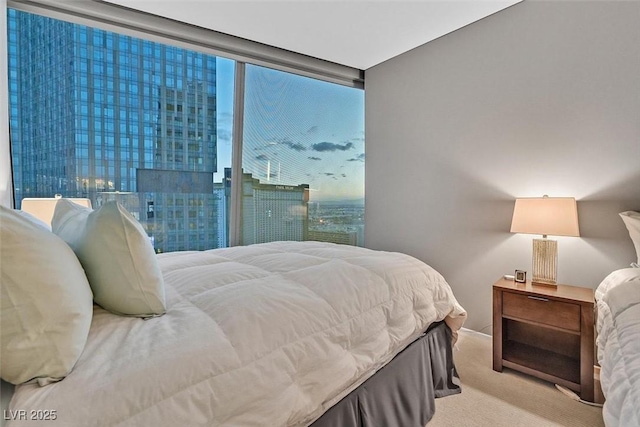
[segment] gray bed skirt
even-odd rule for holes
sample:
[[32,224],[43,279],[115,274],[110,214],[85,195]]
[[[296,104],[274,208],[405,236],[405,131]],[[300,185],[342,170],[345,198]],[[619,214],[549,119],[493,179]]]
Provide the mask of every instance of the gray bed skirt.
[[425,335],[411,344],[384,367],[326,412],[310,426],[315,427],[424,427],[435,413],[435,398],[461,393],[459,378],[453,361],[452,346],[452,332],[444,322],[439,322],[430,326]]

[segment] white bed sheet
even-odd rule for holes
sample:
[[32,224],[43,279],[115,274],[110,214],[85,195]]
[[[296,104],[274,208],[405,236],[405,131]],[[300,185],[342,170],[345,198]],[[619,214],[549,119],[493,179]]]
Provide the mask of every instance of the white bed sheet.
[[[166,284],[167,315],[149,320],[116,316],[96,306],[88,343],[73,372],[61,382],[42,387],[30,384],[17,387],[10,407],[11,411],[55,410],[57,426],[174,426],[178,425],[305,426],[383,366],[433,322],[444,319],[455,332],[461,327],[467,314],[456,301],[448,284],[434,269],[410,256],[318,242],[276,242],[201,252],[179,252],[158,256]],[[8,421],[8,426],[42,425],[42,421]]]
[[597,321],[597,337],[598,359],[601,369],[600,379],[604,396],[606,400],[603,409],[603,418],[608,427],[640,426],[640,268],[628,268],[611,272],[596,289],[596,300],[598,312]]

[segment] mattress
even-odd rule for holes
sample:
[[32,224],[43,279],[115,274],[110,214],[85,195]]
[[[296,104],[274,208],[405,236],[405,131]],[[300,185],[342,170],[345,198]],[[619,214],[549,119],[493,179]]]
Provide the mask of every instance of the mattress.
[[[376,372],[416,338],[432,323],[443,319],[453,332],[461,327],[466,316],[445,280],[434,269],[407,255],[318,242],[275,242],[200,252],[181,252],[158,255],[166,286],[167,313],[161,317],[145,320],[114,315],[96,306],[87,345],[72,373],[61,382],[42,387],[32,384],[17,386],[9,410],[56,410],[56,426],[173,426],[178,425],[307,426]],[[8,421],[7,426],[41,425],[41,421]]]
[[603,409],[603,417],[607,427],[624,426],[640,426],[640,268],[626,268],[614,272],[605,278],[596,291],[596,300],[598,312],[597,321],[597,336],[598,360],[601,367],[600,377],[603,393],[606,399]]

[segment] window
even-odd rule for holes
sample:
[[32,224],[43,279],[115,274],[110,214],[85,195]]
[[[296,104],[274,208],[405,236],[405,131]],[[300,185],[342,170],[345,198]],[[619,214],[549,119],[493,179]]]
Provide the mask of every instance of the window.
[[248,244],[279,240],[316,240],[363,246],[364,233],[364,94],[361,90],[248,64],[246,68],[242,167],[242,244]]
[[[219,95],[232,92],[234,62],[178,48],[24,12],[8,9],[8,25],[10,50],[11,123],[15,193],[18,208],[23,197],[50,197],[55,194],[71,197],[89,197],[95,208],[110,200],[117,200],[139,219],[153,240],[157,251],[208,249],[227,245],[226,227],[220,227],[218,216],[226,217],[223,194],[222,174],[217,174],[217,165],[230,165],[231,150],[218,149],[218,142],[225,143],[217,136],[218,114],[222,111],[227,117],[233,113],[231,98]],[[191,111],[200,111],[196,121],[207,125],[200,129],[204,138],[196,138],[193,133],[173,131],[176,95],[184,100],[176,107],[190,106],[175,121],[195,119]],[[174,222],[200,216],[211,219],[202,225],[206,239],[187,239],[188,225],[177,226]],[[193,69],[194,65],[187,57],[200,59],[194,74],[201,76],[198,81],[192,80],[182,89],[172,87],[176,70]],[[176,145],[196,147],[202,161],[184,163],[188,151],[173,149]],[[182,200],[203,202],[185,207],[174,207],[173,200],[178,194]],[[145,75],[165,75],[164,83],[152,83]],[[95,60],[90,67],[86,53],[91,52]],[[133,69],[130,64],[141,64]]]
[[[56,193],[68,197],[90,197],[95,208],[115,199],[141,221],[158,252],[207,249],[229,245],[232,198],[242,193],[234,236],[242,236],[240,243],[246,244],[278,240],[319,240],[363,246],[364,224],[364,94],[362,90],[262,67],[245,65],[243,141],[232,142],[233,105],[236,62],[196,51],[20,11],[8,9],[9,102],[14,189],[17,208],[24,197],[50,197]],[[231,162],[233,147],[241,147],[242,179],[237,185],[242,191],[231,192]]]

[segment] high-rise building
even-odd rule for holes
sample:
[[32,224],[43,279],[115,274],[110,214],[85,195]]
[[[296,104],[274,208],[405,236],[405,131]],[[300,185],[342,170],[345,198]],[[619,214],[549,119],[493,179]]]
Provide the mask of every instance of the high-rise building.
[[[242,245],[275,241],[307,241],[308,221],[309,185],[301,184],[296,186],[262,183],[251,174],[243,173],[242,178]],[[225,167],[225,177],[229,177],[227,189],[227,197],[230,197],[230,182],[231,170]],[[228,198],[226,205],[230,205]]]
[[216,57],[175,47],[18,11],[10,10],[8,16],[10,118],[16,199],[18,203],[25,197],[51,197],[55,194],[71,197],[89,197],[96,208],[107,200],[117,199],[139,219],[155,242],[157,251],[212,248],[220,245],[218,213],[224,211],[224,198],[220,190],[214,195],[213,174],[216,170]]
[[310,230],[308,232],[308,239],[312,241],[327,242],[348,245],[354,246],[358,246],[357,232],[324,231]]

